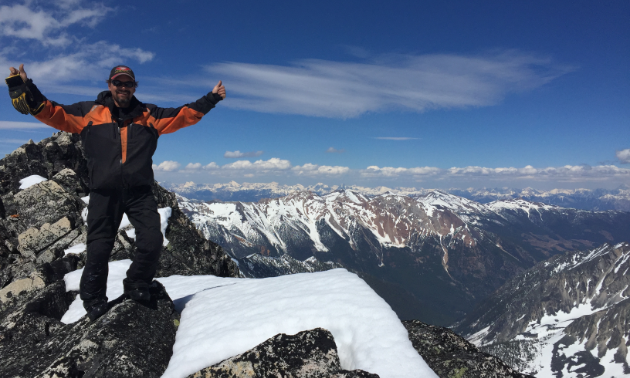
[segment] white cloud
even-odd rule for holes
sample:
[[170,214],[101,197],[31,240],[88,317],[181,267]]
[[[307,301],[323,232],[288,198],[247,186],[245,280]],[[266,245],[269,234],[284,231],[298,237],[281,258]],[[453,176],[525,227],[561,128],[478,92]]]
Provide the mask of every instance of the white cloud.
[[200,163],[189,163],[185,166],[184,170],[187,171],[194,171],[207,170],[220,169],[219,165],[214,162],[212,162],[204,166]]
[[74,2],[72,10],[68,11],[69,1],[60,3],[62,9],[36,7],[33,2],[25,2],[24,5],[0,6],[0,37],[12,37],[22,39],[32,39],[37,40],[45,45],[62,46],[68,46],[73,39],[65,34],[65,29],[72,25],[79,24],[94,27],[113,9],[98,3],[88,3],[90,8],[84,8]]
[[290,161],[277,158],[271,158],[268,160],[258,160],[253,163],[247,160],[240,160],[233,163],[230,163],[222,166],[222,169],[239,170],[254,170],[258,171],[263,170],[263,171],[276,170],[286,170],[291,168],[291,164]]
[[350,168],[341,166],[323,166],[307,163],[301,166],[296,166],[291,169],[299,176],[312,176],[325,175],[330,176],[346,174],[350,172]]
[[365,170],[361,171],[362,176],[373,177],[381,176],[390,177],[395,177],[405,175],[428,176],[434,176],[443,173],[442,169],[434,167],[417,167],[413,168],[393,167],[388,167],[369,166]]
[[335,149],[334,147],[330,147],[324,152],[329,153],[343,153],[346,151],[343,149]]
[[208,71],[222,76],[230,85],[231,101],[225,106],[262,112],[298,114],[312,116],[345,118],[356,117],[367,112],[388,111],[398,109],[422,112],[428,109],[488,106],[499,103],[509,93],[537,88],[574,69],[556,64],[547,58],[511,51],[478,56],[451,55],[447,54],[391,56],[362,63],[318,60],[307,60],[299,61],[290,66],[282,66],[231,62],[214,64],[206,67]]
[[629,164],[630,162],[630,149],[625,149],[616,152],[616,156],[619,161],[624,164]]
[[157,165],[153,164],[153,170],[157,171],[161,171],[170,172],[178,170],[181,165],[181,164],[175,161],[165,161]]
[[407,137],[375,137],[375,139],[384,140],[402,141],[411,140],[417,140],[421,138]]
[[582,180],[587,181],[624,177],[630,178],[630,170],[611,165],[590,166],[584,165],[538,168],[529,165],[522,168],[508,167],[501,167],[495,168],[475,166],[459,167],[454,167],[447,169],[442,169],[435,167],[417,167],[413,168],[395,167],[386,167],[370,166],[360,172],[363,177],[381,177],[396,178],[406,176],[426,177],[430,176],[441,179],[466,178],[473,179],[488,179],[492,180],[509,178],[514,179],[532,179],[542,181],[555,180],[578,181]]
[[252,157],[256,157],[260,156],[265,152],[261,151],[243,152],[241,152],[238,150],[234,151],[226,151],[224,155],[225,158],[237,158]]
[[0,121],[0,129],[12,129],[16,130],[25,129],[29,129],[52,128],[49,126],[42,123],[36,122],[38,123],[32,122],[24,122],[4,121]]
[[[523,167],[486,167],[476,166],[454,167],[446,169],[435,167],[389,167],[369,166],[364,169],[352,169],[348,167],[321,165],[310,163],[294,166],[287,160],[272,158],[268,160],[250,161],[242,160],[220,166],[214,162],[204,165],[200,163],[189,163],[183,170],[179,170],[180,164],[174,161],[166,161],[153,167],[160,174],[171,173],[176,175],[182,173],[187,175],[185,181],[189,180],[192,174],[199,174],[195,180],[205,180],[208,176],[223,177],[233,180],[256,177],[270,179],[274,177],[314,179],[323,179],[337,180],[342,176],[345,181],[370,182],[382,185],[389,183],[407,184],[420,181],[440,185],[456,184],[491,186],[500,183],[512,185],[529,185],[537,182],[545,185],[554,184],[584,185],[588,183],[610,185],[630,181],[630,169],[609,165],[590,166],[586,165],[568,165],[560,167],[537,168],[530,165]],[[170,182],[179,176],[170,176]]]

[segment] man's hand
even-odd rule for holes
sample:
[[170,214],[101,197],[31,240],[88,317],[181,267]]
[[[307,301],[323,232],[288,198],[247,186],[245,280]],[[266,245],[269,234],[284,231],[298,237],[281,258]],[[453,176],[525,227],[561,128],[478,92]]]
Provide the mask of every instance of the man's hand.
[[226,91],[224,86],[222,85],[222,81],[220,80],[217,85],[216,85],[212,91],[212,93],[214,93],[219,94],[224,100],[226,96]]
[[24,64],[22,64],[19,66],[19,70],[13,67],[10,67],[11,75],[17,75],[19,74],[24,82],[26,82],[28,78],[27,79],[27,75],[24,69]]
[[27,95],[28,89],[26,86],[27,76],[21,63],[19,71],[12,67],[10,67],[11,75],[5,79],[6,82],[9,88],[9,94],[12,100],[12,104],[17,111],[23,114],[27,114],[32,113],[27,100]]

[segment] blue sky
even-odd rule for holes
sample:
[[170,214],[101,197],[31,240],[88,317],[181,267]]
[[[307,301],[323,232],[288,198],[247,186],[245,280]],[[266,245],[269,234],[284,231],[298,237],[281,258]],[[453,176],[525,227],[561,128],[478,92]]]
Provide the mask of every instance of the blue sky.
[[[0,67],[25,63],[26,71],[47,97],[62,104],[95,99],[113,65],[126,64],[133,68],[140,83],[136,96],[142,101],[170,107],[193,101],[210,90],[221,79],[229,96],[196,125],[161,138],[154,159],[158,181],[206,183],[241,182],[317,183],[399,187],[456,187],[613,188],[630,182],[630,6],[628,1],[390,1],[321,1],[312,3],[289,1],[237,1],[223,2],[177,1],[94,2],[69,0],[57,1],[0,2]],[[8,99],[0,103],[0,152],[9,153],[29,139],[37,141],[51,135],[52,130],[13,110]]]

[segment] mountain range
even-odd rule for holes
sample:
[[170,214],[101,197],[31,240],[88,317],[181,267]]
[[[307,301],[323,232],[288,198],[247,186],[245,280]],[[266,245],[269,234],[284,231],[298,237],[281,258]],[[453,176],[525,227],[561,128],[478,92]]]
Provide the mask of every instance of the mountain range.
[[590,211],[567,208],[519,199],[499,200],[484,204],[441,191],[430,191],[423,195],[405,195],[388,192],[372,196],[345,189],[321,195],[308,191],[294,192],[283,197],[264,199],[254,202],[203,202],[178,196],[179,206],[208,239],[218,243],[240,264],[248,264],[250,276],[268,276],[270,270],[256,269],[256,263],[264,259],[252,257],[256,254],[275,259],[287,255],[298,261],[316,260],[339,265],[356,272],[391,305],[401,319],[419,319],[434,324],[449,325],[463,317],[510,278],[544,260],[567,251],[591,249],[604,243],[616,243],[626,240],[630,234],[630,213],[621,211]]
[[[396,194],[414,196],[422,196],[434,190],[410,187],[391,188],[380,186],[372,188],[353,185],[349,186],[341,185],[328,185],[320,183],[308,186],[300,185],[281,185],[277,183],[244,183],[240,184],[233,181],[225,184],[197,184],[193,182],[179,183],[161,183],[164,187],[190,199],[209,201],[215,200],[228,201],[254,202],[261,199],[282,197],[296,192],[307,191],[320,195],[325,195],[341,189],[348,189],[366,196],[380,195],[389,192]],[[498,200],[521,199],[569,208],[588,210],[615,210],[630,211],[630,186],[626,184],[616,189],[555,189],[546,191],[530,188],[518,189],[505,187],[501,188],[460,189],[456,188],[442,189],[443,192],[453,194],[480,203],[487,203]]]

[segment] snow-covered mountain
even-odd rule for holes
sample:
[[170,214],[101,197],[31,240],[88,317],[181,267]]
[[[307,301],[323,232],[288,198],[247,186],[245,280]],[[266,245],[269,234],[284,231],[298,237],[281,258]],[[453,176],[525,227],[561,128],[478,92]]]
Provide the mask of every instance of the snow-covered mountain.
[[460,324],[454,328],[483,350],[499,357],[517,369],[541,378],[564,377],[618,377],[630,375],[630,367],[628,363],[628,347],[630,340],[630,243],[607,244],[591,250],[557,255],[510,280],[499,290],[485,301]]
[[[411,297],[422,303],[424,310],[416,315],[421,319],[445,325],[464,315],[472,306],[502,285],[508,278],[540,261],[567,250],[584,249],[607,242],[618,242],[626,239],[630,233],[630,213],[613,211],[597,212],[569,209],[517,199],[496,201],[483,204],[439,191],[432,191],[422,196],[409,196],[388,192],[373,197],[345,189],[322,195],[306,191],[296,192],[283,197],[261,200],[256,203],[238,202],[200,202],[178,197],[180,207],[192,220],[208,239],[218,243],[237,260],[253,254],[272,257],[287,255],[301,261],[314,257],[323,262],[332,261],[354,271],[364,273],[384,283],[395,285]],[[378,292],[386,298],[401,294]]]
[[[353,185],[345,186],[319,184],[307,186],[298,185],[281,185],[277,183],[247,183],[239,184],[233,181],[225,184],[197,184],[189,182],[183,184],[167,183],[160,183],[165,187],[187,198],[208,201],[212,200],[253,202],[266,198],[274,198],[286,196],[301,191],[308,191],[322,196],[341,189],[347,189],[368,196],[381,195],[388,192],[402,195],[417,196],[423,196],[434,190],[428,189],[409,187],[390,188],[382,186],[372,188]],[[456,188],[446,189],[441,191],[482,203],[487,203],[498,200],[505,200],[522,198],[529,201],[555,205],[567,208],[573,208],[587,210],[613,210],[630,211],[630,186],[624,185],[614,190],[600,189],[556,189],[545,191],[528,188],[521,189],[503,188],[460,189]]]

